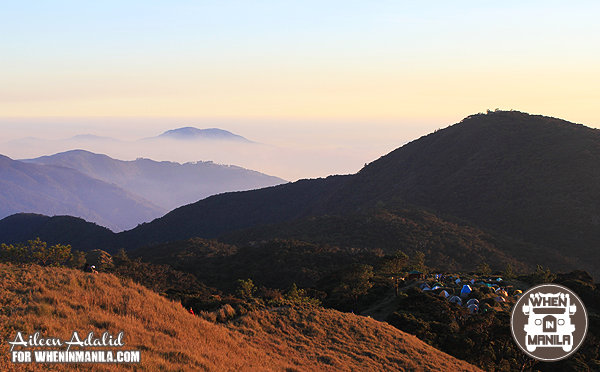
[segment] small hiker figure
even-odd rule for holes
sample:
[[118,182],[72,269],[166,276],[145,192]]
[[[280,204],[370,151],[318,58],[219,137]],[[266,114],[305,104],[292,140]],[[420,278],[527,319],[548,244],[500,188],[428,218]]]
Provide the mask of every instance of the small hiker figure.
[[89,265],[89,263],[86,263],[83,270],[84,272],[95,273],[99,273],[95,270],[95,266],[93,265]]

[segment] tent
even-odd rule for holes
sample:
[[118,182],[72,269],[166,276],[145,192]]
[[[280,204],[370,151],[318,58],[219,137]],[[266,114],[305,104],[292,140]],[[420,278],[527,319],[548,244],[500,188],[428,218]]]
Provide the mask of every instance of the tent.
[[469,300],[468,299],[467,306],[474,304],[477,305],[479,305],[479,300],[473,298]]
[[463,288],[461,290],[461,297],[466,297],[472,292],[472,288],[468,285],[463,285]]
[[459,279],[458,277],[455,281],[456,284],[459,284],[461,281],[460,277]]
[[420,289],[425,290],[431,290],[431,288],[427,283],[423,283],[419,285]]
[[470,313],[477,313],[479,309],[478,305],[474,304],[470,304],[472,305],[468,305],[468,310],[469,308]]
[[513,298],[516,300],[518,300],[522,294],[522,291],[520,290],[515,290],[513,294]]
[[457,304],[462,306],[462,302],[461,298],[457,296],[454,296],[449,299],[449,302],[452,302],[457,303]]
[[506,297],[508,296],[508,293],[504,290],[497,290],[496,293],[497,294],[501,296]]
[[445,298],[449,297],[449,293],[445,290],[441,291],[439,295],[445,297]]
[[498,302],[506,302],[506,301],[503,297],[499,296],[494,299]]
[[423,273],[419,271],[413,270],[415,271],[410,271],[408,274],[408,280],[413,279],[422,279],[423,277]]
[[439,289],[444,287],[441,286],[435,286],[431,289],[434,290]]

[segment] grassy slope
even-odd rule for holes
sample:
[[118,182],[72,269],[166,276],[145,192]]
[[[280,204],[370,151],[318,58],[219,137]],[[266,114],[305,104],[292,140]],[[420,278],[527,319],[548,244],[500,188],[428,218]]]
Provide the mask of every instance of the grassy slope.
[[[88,274],[68,269],[44,268],[35,266],[24,268],[0,265],[0,275],[3,279],[0,289],[0,337],[5,340],[13,338],[17,330],[29,333],[40,329],[43,335],[66,338],[76,329],[82,333],[108,331],[115,334],[121,330],[125,332],[125,349],[142,349],[142,363],[139,370],[209,370],[311,371],[328,370],[429,370],[476,371],[475,367],[451,357],[388,325],[367,318],[321,309],[283,309],[251,313],[226,327],[213,324],[190,315],[176,303],[170,302],[143,287],[107,274]],[[48,370],[48,366],[14,365],[8,361],[8,344],[3,343],[0,370]],[[56,365],[54,370],[124,370],[128,366],[73,365]]]
[[382,323],[372,319],[348,313],[342,313],[335,310],[311,308],[313,309],[280,309],[273,311],[254,312],[236,322],[232,328],[252,336],[250,340],[295,363],[308,359],[315,365],[310,370],[349,371],[441,371],[479,370],[465,362],[455,359],[424,343],[415,336],[399,331],[386,323]]

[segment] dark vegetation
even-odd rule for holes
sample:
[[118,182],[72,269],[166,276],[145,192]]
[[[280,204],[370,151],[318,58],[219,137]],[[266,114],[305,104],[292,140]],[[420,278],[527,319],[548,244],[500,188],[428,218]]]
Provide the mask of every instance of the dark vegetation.
[[450,271],[471,271],[484,261],[495,270],[500,270],[510,263],[516,271],[532,270],[537,263],[564,270],[577,267],[577,263],[550,249],[542,249],[530,243],[521,242],[496,234],[482,231],[465,222],[451,222],[441,218],[432,213],[409,206],[397,205],[392,201],[385,206],[364,212],[337,216],[318,216],[306,218],[296,221],[252,228],[233,232],[219,237],[220,241],[241,246],[254,242],[266,241],[277,238],[286,239],[295,239],[316,244],[325,244],[348,248],[379,250],[385,253],[392,253],[399,249],[411,255],[418,251],[426,253],[426,265]]
[[287,290],[294,284],[303,287],[313,286],[323,277],[354,263],[365,262],[374,262],[384,255],[381,251],[366,249],[344,249],[334,246],[308,243],[295,240],[283,240],[277,239],[266,242],[257,243],[240,248],[215,241],[196,238],[185,241],[158,245],[129,252],[132,257],[139,257],[149,262],[167,264],[175,269],[191,273],[206,284],[232,293],[237,285],[235,280],[251,278],[256,285]]
[[36,264],[42,266],[60,266],[69,265],[73,267],[78,264],[71,253],[71,247],[58,244],[49,247],[46,243],[38,239],[27,242],[28,244],[7,245],[3,242],[0,246],[0,263],[10,263],[20,265],[25,265]]

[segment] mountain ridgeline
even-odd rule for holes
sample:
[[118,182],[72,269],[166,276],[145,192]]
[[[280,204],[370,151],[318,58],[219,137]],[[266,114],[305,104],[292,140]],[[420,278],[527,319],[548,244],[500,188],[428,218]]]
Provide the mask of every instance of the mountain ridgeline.
[[335,213],[342,213],[372,206],[395,198],[467,220],[479,227],[493,230],[520,240],[532,242],[540,246],[556,249],[566,256],[575,257],[590,264],[587,268],[597,272],[592,263],[600,261],[600,251],[596,248],[600,237],[600,131],[554,118],[530,115],[518,112],[493,112],[468,117],[459,123],[416,140],[396,150],[364,168],[330,199],[324,208]]
[[139,195],[157,205],[168,210],[200,200],[209,196],[225,192],[256,189],[286,183],[283,179],[235,166],[216,164],[210,161],[181,163],[165,161],[160,162],[144,158],[140,158],[133,161],[124,161],[82,150],[73,150],[53,155],[26,160],[24,162],[46,165],[56,165],[75,169],[89,176],[118,186]]
[[129,191],[117,186],[89,176],[74,169],[61,166],[30,164],[14,160],[0,155],[0,216],[4,217],[21,212],[32,212],[53,215],[72,215],[86,219],[118,231],[135,227],[139,222],[151,220],[164,214],[167,210]]
[[[287,238],[311,237],[318,224],[304,230],[293,227],[308,224],[293,222],[316,216],[340,216],[344,223],[328,219],[327,223],[342,223],[347,230],[352,230],[361,216],[368,218],[373,210],[386,211],[400,218],[406,218],[404,210],[425,209],[437,218],[480,231],[484,229],[507,244],[492,244],[492,249],[502,249],[509,263],[512,258],[524,260],[533,265],[549,260],[569,262],[596,273],[593,263],[600,259],[595,243],[600,237],[600,131],[559,119],[516,112],[499,111],[469,116],[460,122],[413,141],[364,167],[358,174],[347,176],[333,176],[323,179],[307,180],[256,190],[217,195],[174,210],[161,218],[116,235],[111,246],[113,251],[120,247],[135,248],[145,245],[197,237],[213,238],[242,229],[251,229],[237,236],[236,244],[243,244],[244,239],[252,240],[277,237],[277,229],[285,229]],[[350,242],[347,234],[327,231],[328,244],[365,247],[364,238],[356,235]],[[404,247],[399,243],[397,249],[429,251],[433,256],[440,248],[427,240],[413,241],[404,241],[411,247]],[[442,236],[438,228],[427,233]],[[288,223],[287,227],[267,225]],[[0,238],[4,228],[0,222]],[[522,243],[525,248],[514,249]]]

